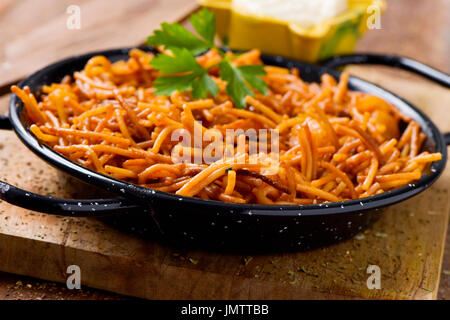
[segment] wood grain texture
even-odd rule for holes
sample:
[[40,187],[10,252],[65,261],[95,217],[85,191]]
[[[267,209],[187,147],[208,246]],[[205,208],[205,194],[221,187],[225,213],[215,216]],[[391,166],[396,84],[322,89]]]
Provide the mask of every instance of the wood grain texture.
[[450,72],[450,36],[449,32],[450,24],[450,1],[446,0],[430,0],[426,1],[406,0],[387,0],[387,12],[381,16],[381,30],[372,30],[365,34],[357,46],[357,51],[362,52],[397,54],[413,58],[428,64],[445,72]]
[[438,294],[438,299],[446,300],[450,300],[450,228],[448,228],[447,231],[447,235],[444,254],[444,258],[443,263],[441,269],[441,277]]
[[[433,188],[418,197],[393,207],[369,230],[355,239],[326,248],[304,253],[267,256],[255,256],[245,265],[243,256],[207,254],[203,252],[176,252],[166,247],[150,243],[128,234],[121,233],[95,220],[58,218],[49,220],[47,216],[22,210],[0,202],[0,266],[0,270],[35,276],[64,283],[64,266],[73,263],[79,264],[83,271],[83,291],[68,293],[59,285],[38,289],[47,283],[35,283],[27,278],[0,275],[0,298],[86,298],[97,299],[121,297],[93,290],[85,290],[89,286],[149,298],[291,298],[295,299],[366,298],[436,299],[449,211],[449,166],[444,174]],[[415,58],[448,71],[449,48],[441,29],[448,25],[448,17],[442,8],[449,5],[446,0],[420,1],[411,6],[411,0],[388,1],[389,8],[382,20],[383,29],[369,32],[357,47],[359,51],[391,52]],[[0,132],[0,177],[36,192],[50,193],[62,196],[81,196],[79,182],[59,174],[26,150],[12,133]],[[380,68],[350,67],[349,72],[375,82],[397,93],[426,111],[442,130],[450,130],[449,117],[443,117],[450,102],[449,91],[407,73]],[[380,265],[382,273],[382,290],[369,290],[364,286],[368,275],[364,272],[368,264]],[[43,256],[50,261],[43,265],[50,270],[42,277],[41,272]],[[24,243],[32,248],[23,255],[24,237],[32,240]],[[5,108],[5,100],[0,98],[0,111]],[[448,275],[443,274],[442,282],[448,282]],[[414,20],[421,28],[408,21],[411,16]],[[428,50],[417,50],[426,45]],[[443,297],[449,297],[444,288]]]
[[[42,1],[28,0],[12,1],[8,0],[0,5],[0,87],[12,83],[45,66],[60,59],[91,51],[130,46],[141,42],[163,21],[176,21],[190,13],[197,6],[195,0],[78,0]],[[71,5],[78,5],[81,11],[81,29],[67,29],[67,19],[71,16],[65,11]]]

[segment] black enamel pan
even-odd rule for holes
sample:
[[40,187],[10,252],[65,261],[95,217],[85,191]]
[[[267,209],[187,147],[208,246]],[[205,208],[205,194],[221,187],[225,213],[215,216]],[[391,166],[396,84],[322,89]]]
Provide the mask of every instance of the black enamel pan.
[[[11,97],[9,117],[0,117],[0,129],[13,129],[25,145],[40,157],[57,168],[87,183],[116,194],[116,198],[106,199],[84,200],[61,199],[32,193],[0,181],[0,198],[12,204],[32,210],[50,214],[78,217],[88,216],[112,219],[120,226],[126,226],[138,230],[146,230],[164,240],[177,245],[206,247],[215,249],[264,251],[307,249],[332,243],[353,236],[371,224],[386,207],[414,196],[428,188],[443,172],[447,159],[447,146],[450,142],[450,134],[443,135],[429,118],[414,106],[380,87],[355,77],[350,77],[349,84],[350,89],[369,93],[381,97],[418,122],[427,136],[423,150],[442,153],[442,160],[433,163],[429,172],[416,183],[388,192],[362,199],[318,205],[293,205],[275,206],[225,203],[178,196],[142,187],[112,178],[93,171],[71,161],[39,142],[29,130],[22,102],[15,94]],[[328,73],[338,79],[340,73],[332,68],[348,64],[381,64],[406,69],[420,74],[450,88],[450,76],[413,60],[394,56],[372,55],[351,55],[334,58],[319,66],[278,57],[263,55],[265,64],[298,68],[304,80],[319,82],[321,74]],[[103,55],[114,61],[127,58],[128,48],[93,53],[75,57],[55,63],[35,73],[20,83],[20,87],[29,86],[34,93],[44,85],[59,81],[66,75],[83,68],[88,59],[95,55]]]

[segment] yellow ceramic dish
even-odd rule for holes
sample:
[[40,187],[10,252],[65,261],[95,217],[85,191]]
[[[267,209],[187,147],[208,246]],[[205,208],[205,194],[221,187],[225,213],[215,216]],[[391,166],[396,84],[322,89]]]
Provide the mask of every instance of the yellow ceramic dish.
[[246,49],[259,48],[264,53],[283,56],[300,60],[311,62],[341,54],[353,53],[357,40],[367,31],[367,19],[377,11],[367,10],[371,6],[378,8],[380,13],[386,6],[385,0],[348,0],[348,10],[334,18],[328,19],[319,24],[309,28],[305,28],[297,24],[264,16],[257,16],[238,10],[232,6],[232,0],[197,0],[202,5],[215,13],[218,34],[231,49]]

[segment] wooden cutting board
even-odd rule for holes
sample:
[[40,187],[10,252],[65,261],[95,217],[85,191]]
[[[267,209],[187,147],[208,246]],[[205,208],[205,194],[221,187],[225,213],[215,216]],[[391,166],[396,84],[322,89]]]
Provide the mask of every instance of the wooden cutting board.
[[[157,243],[150,242],[133,235],[121,232],[95,219],[78,219],[51,216],[24,210],[0,201],[0,270],[65,283],[67,265],[78,265],[81,269],[82,285],[138,297],[156,299],[303,299],[352,298],[401,299],[436,299],[449,211],[450,168],[443,175],[431,189],[414,198],[390,208],[372,228],[352,239],[332,246],[307,252],[269,255],[247,256],[210,253],[200,251],[180,252]],[[12,132],[0,131],[0,176],[9,182],[31,191],[63,197],[84,197],[96,191],[71,178],[66,177],[39,159],[24,147]],[[402,72],[395,72],[381,68],[351,67],[350,72],[383,85],[413,102],[427,112],[442,130],[450,130],[449,117],[443,117],[450,102],[450,91]],[[381,270],[381,290],[369,290],[366,285],[368,265],[378,265]],[[0,102],[3,110],[6,104],[4,97]]]
[[[435,299],[437,294],[443,249],[449,213],[450,168],[431,189],[414,198],[390,208],[372,228],[352,239],[329,247],[307,252],[272,255],[249,256],[216,254],[199,251],[181,252],[116,230],[98,220],[55,217],[24,210],[0,201],[0,270],[64,283],[67,277],[66,267],[74,264],[80,266],[82,285],[139,297],[166,299],[258,298],[285,299],[370,298],[385,299]],[[176,0],[168,1],[136,0],[124,1],[83,0],[59,1],[5,0],[0,3],[0,86],[14,81],[51,62],[77,53],[138,43],[163,20],[172,21],[184,16],[195,7],[194,1]],[[0,131],[0,178],[31,191],[62,197],[86,197],[95,193],[94,189],[60,173],[35,156],[23,146],[12,132]],[[351,67],[351,72],[381,85],[401,95],[427,112],[443,131],[450,131],[450,119],[446,116],[450,98],[450,91],[403,72],[395,72],[381,68]],[[84,32],[65,29],[67,15],[64,9],[70,4],[80,5]],[[369,290],[366,285],[368,265],[378,265],[381,270],[381,290]],[[96,10],[106,10],[105,3],[110,14],[103,20],[97,19]],[[0,98],[0,114],[6,112],[8,97],[4,96]],[[37,17],[26,17],[38,10],[44,13]],[[127,24],[127,29],[119,30],[116,24]]]

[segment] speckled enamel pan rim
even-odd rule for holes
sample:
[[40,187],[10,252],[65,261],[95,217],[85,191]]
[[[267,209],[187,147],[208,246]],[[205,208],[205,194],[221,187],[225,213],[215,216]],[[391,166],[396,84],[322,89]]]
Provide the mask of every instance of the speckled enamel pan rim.
[[[422,112],[404,100],[394,94],[371,83],[355,77],[349,77],[349,88],[356,90],[366,92],[379,96],[388,101],[417,121],[435,146],[435,152],[442,152],[442,160],[433,163],[429,174],[423,175],[419,181],[392,191],[388,191],[381,194],[365,198],[345,201],[311,205],[276,205],[238,204],[180,196],[143,187],[112,178],[91,170],[68,159],[38,141],[30,131],[22,116],[23,104],[17,96],[13,95],[10,102],[10,120],[15,131],[23,143],[41,158],[61,170],[77,178],[117,194],[130,200],[134,199],[144,206],[146,202],[153,202],[159,199],[183,202],[201,207],[208,207],[212,210],[217,209],[227,209],[231,212],[260,215],[280,215],[291,216],[325,214],[335,214],[381,208],[407,199],[425,190],[443,173],[447,158],[447,148],[443,136],[433,122]],[[19,84],[20,88],[29,85],[35,93],[42,85],[57,81],[60,79],[50,79],[47,74],[58,69],[69,69],[71,64],[86,60],[95,55],[103,55],[110,57],[126,56],[131,47],[90,53],[66,59],[50,65],[33,74]],[[340,75],[338,71],[320,66],[314,65],[274,56],[262,55],[263,60],[268,64],[290,67],[299,67],[307,72],[319,74],[328,73],[336,77]]]

